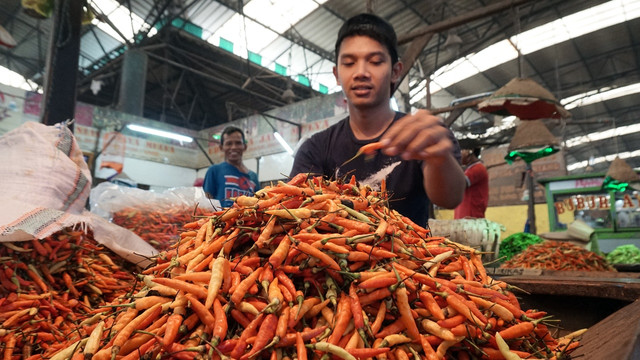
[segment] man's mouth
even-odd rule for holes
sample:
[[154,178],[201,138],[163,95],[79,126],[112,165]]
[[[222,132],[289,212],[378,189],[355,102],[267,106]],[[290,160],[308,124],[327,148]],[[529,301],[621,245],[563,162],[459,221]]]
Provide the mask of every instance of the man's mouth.
[[354,94],[362,96],[367,95],[372,91],[373,87],[369,85],[355,85],[357,86],[352,86],[352,90]]

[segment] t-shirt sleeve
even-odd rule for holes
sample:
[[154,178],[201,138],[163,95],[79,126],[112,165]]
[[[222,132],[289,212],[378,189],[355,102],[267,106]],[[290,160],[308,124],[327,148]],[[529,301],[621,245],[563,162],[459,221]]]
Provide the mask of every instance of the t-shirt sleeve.
[[302,144],[295,155],[293,166],[289,176],[292,177],[300,173],[314,173],[321,174],[322,172],[321,154],[323,154],[323,150],[319,148],[318,143],[315,137],[311,137]]
[[468,179],[469,183],[469,187],[470,186],[479,182],[484,178],[487,176],[483,165],[479,164],[474,166],[468,169],[468,170],[465,174]]
[[253,172],[251,172],[250,175],[251,180],[256,184],[255,186],[254,193],[261,189],[257,173]]
[[203,190],[205,193],[210,195],[210,196],[215,198],[216,194],[216,186],[215,171],[212,165],[206,172],[203,184]]

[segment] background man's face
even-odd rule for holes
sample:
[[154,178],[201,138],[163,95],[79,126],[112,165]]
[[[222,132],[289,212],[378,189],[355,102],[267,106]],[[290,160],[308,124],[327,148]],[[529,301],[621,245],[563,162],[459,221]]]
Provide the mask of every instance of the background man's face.
[[461,161],[463,165],[468,165],[471,160],[473,153],[473,151],[468,149],[464,149],[462,150],[461,151]]
[[242,161],[243,153],[246,149],[246,144],[244,144],[241,133],[237,132],[232,132],[234,133],[227,134],[223,136],[221,146],[226,161],[232,163],[237,163]]

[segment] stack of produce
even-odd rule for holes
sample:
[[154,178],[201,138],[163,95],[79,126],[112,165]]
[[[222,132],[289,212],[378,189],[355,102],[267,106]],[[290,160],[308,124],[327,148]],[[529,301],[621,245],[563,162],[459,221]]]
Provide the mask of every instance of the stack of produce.
[[606,255],[606,259],[609,263],[614,264],[640,264],[640,249],[633,244],[625,244],[617,247],[612,251]]
[[572,336],[555,339],[545,324],[548,319],[543,312],[522,309],[507,284],[488,277],[478,254],[472,249],[441,238],[428,237],[428,231],[387,207],[386,192],[357,186],[355,180],[345,183],[298,175],[288,183],[265,188],[252,197],[239,197],[233,207],[185,225],[190,231],[181,234],[181,240],[141,274],[145,287],[126,300],[128,307],[104,317],[95,331],[81,342],[66,342],[65,355],[84,352],[87,359],[258,359],[292,359],[323,358],[327,355],[345,359],[471,359],[564,358],[579,344]]
[[115,254],[99,245],[93,238],[91,232],[68,229],[54,234],[45,239],[11,243],[0,243],[0,351],[4,359],[25,358],[42,358],[42,354],[56,352],[64,347],[67,342],[73,342],[87,336],[106,310],[101,307],[119,298],[128,291],[132,291],[135,278]]
[[603,257],[595,253],[568,242],[547,240],[541,243],[529,246],[526,250],[516,255],[510,260],[502,264],[501,267],[506,268],[530,268],[552,270],[577,271],[616,271]]
[[542,238],[534,234],[519,232],[521,233],[516,233],[509,236],[500,242],[499,258],[506,260],[510,260],[514,256],[520,253],[526,249],[531,245],[540,243],[544,241]]
[[119,210],[113,214],[111,221],[116,224],[132,231],[160,251],[165,251],[179,239],[179,234],[185,230],[181,226],[189,222],[195,216],[202,216],[206,215],[205,211],[198,208],[194,209],[183,206],[178,206],[171,208],[164,207],[161,211],[154,208],[145,209],[140,207],[131,207]]

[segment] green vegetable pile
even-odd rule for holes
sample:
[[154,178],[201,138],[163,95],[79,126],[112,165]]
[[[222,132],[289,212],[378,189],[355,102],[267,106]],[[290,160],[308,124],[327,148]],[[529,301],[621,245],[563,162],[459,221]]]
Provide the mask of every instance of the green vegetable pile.
[[545,240],[540,237],[536,235],[522,232],[513,234],[504,239],[500,244],[499,257],[505,261],[510,260],[514,256],[522,252],[531,245],[543,242]]
[[606,255],[606,259],[609,263],[614,264],[635,264],[640,263],[640,249],[632,244],[628,244],[619,246],[612,251]]

